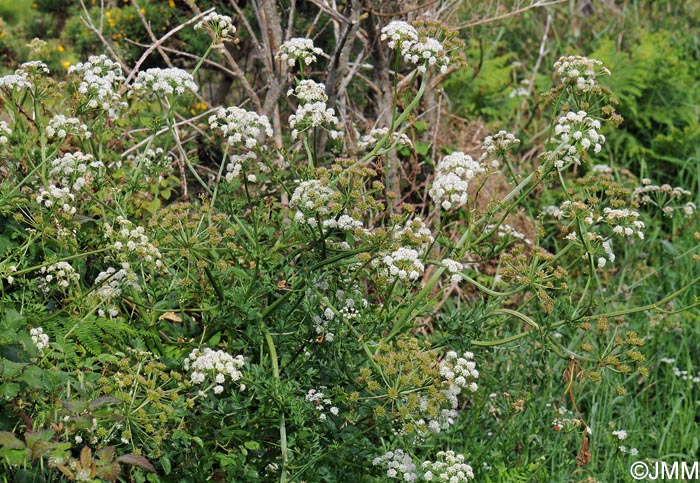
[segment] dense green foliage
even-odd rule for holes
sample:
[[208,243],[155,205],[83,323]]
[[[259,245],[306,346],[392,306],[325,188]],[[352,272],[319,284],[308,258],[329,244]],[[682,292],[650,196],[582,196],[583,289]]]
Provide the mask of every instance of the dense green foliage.
[[[169,482],[228,481],[332,482],[451,481],[438,473],[443,461],[465,472],[453,481],[626,482],[633,461],[694,461],[700,451],[696,413],[700,397],[698,268],[700,181],[700,74],[699,7],[680,1],[593,3],[593,10],[563,3],[542,8],[483,11],[487,3],[466,2],[442,24],[419,19],[398,25],[400,2],[341,3],[333,14],[308,2],[247,2],[185,1],[37,2],[0,5],[0,45],[6,74],[0,82],[0,481],[96,481]],[[234,18],[236,34],[218,25],[189,23],[143,57],[155,40],[210,8]],[[305,46],[297,57],[292,44],[274,46],[274,11],[290,38],[307,37],[325,54]],[[338,18],[355,15],[358,29]]]

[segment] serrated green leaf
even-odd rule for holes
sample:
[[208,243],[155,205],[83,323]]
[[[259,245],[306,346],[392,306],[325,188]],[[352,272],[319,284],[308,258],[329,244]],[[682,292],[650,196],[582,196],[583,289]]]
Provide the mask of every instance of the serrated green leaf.
[[21,449],[25,448],[25,444],[18,438],[12,433],[7,431],[0,431],[0,445],[8,449]]

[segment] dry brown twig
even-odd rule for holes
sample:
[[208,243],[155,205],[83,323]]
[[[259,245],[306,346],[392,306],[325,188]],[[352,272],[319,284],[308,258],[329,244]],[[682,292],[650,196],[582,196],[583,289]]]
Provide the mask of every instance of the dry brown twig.
[[454,27],[458,30],[469,28],[494,22],[518,15],[532,9],[545,7],[560,4],[569,0],[552,0],[544,2],[540,1],[504,14],[493,17],[482,19],[477,21],[464,23]]
[[[132,0],[131,4],[132,3],[136,10],[152,42],[157,43],[158,40],[152,30],[150,24],[146,18],[137,0]],[[157,49],[166,64],[170,68],[174,67],[168,55],[164,52],[159,43]]]
[[119,91],[120,95],[124,94],[130,81],[135,77],[143,63],[150,55],[154,51],[168,39],[187,26],[197,21],[202,17],[214,11],[214,7],[205,11],[172,29],[159,39],[145,51],[136,63],[133,70],[130,72]]
[[[100,14],[100,28],[96,27],[83,0],[80,0],[80,4],[86,16],[79,17],[85,26],[97,36],[108,51],[113,59],[115,59],[121,66],[124,72],[128,72],[129,68],[116,52],[110,42],[102,34],[102,26],[103,13]],[[102,11],[105,9],[102,1],[101,6]]]

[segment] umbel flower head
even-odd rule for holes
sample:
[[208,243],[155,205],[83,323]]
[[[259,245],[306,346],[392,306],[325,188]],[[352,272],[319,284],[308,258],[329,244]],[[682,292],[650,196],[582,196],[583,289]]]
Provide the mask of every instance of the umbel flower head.
[[198,30],[202,29],[207,30],[213,34],[215,41],[220,42],[231,40],[237,29],[233,26],[231,17],[225,15],[221,15],[215,12],[211,12],[205,16],[194,26],[194,30]]
[[467,190],[469,185],[469,181],[474,178],[477,174],[485,171],[482,166],[468,155],[461,152],[455,152],[446,156],[438,163],[435,178],[429,194],[433,201],[445,210],[449,210],[453,208],[464,204],[467,200]]
[[313,40],[306,38],[292,38],[281,45],[279,50],[276,55],[276,59],[287,63],[290,67],[294,66],[297,61],[305,65],[309,65],[317,60],[317,56],[324,54],[321,48],[314,47]]
[[610,70],[605,67],[601,61],[577,55],[561,57],[554,65],[555,73],[564,85],[573,87],[576,92],[581,93],[588,92],[594,89],[598,84],[596,78],[602,75],[611,75]]
[[258,145],[259,138],[272,137],[273,133],[271,126],[267,117],[254,112],[245,110],[234,106],[226,108],[220,107],[208,120],[211,129],[215,131],[220,131],[225,138],[230,147],[243,146],[251,150]]
[[389,41],[386,43],[390,48],[399,50],[405,62],[415,64],[419,72],[425,73],[428,67],[435,67],[442,73],[446,73],[450,61],[441,42],[432,37],[421,37],[413,26],[403,21],[392,21],[382,29],[380,39]]
[[194,93],[198,91],[198,87],[195,82],[191,74],[179,68],[151,68],[144,71],[139,72],[131,88],[131,93],[141,93],[147,95],[161,96],[182,95],[189,91]]
[[[245,360],[241,355],[233,356],[222,350],[215,351],[209,348],[202,349],[194,349],[184,361],[182,366],[186,372],[191,370],[190,381],[194,384],[203,384],[209,377],[215,383],[212,391],[216,394],[222,393],[224,389],[223,385],[228,380],[235,382],[240,380],[242,376],[240,370],[245,364]],[[239,389],[244,390],[246,385],[241,385]]]

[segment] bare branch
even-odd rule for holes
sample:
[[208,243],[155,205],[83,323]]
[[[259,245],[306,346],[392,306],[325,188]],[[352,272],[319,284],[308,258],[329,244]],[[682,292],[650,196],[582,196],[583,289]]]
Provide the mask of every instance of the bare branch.
[[[132,0],[131,4],[132,3],[136,10],[152,42],[157,43],[158,41],[151,28],[150,23],[145,17],[144,13],[143,13],[137,0]],[[173,65],[169,57],[163,50],[159,43],[157,49],[167,66],[173,68]]]
[[129,72],[129,68],[113,48],[110,42],[102,35],[102,14],[100,17],[100,28],[98,29],[94,24],[87,8],[83,0],[80,0],[80,3],[86,16],[81,16],[80,18],[84,25],[97,36],[108,51],[111,57],[119,63],[124,72]]
[[513,11],[494,17],[483,19],[473,22],[466,23],[456,26],[456,29],[460,30],[497,21],[518,15],[524,12],[535,8],[539,8],[563,3],[569,0],[554,0],[550,1],[544,2],[541,1]]
[[130,81],[135,77],[144,61],[149,57],[151,53],[159,47],[166,40],[187,26],[197,21],[205,15],[215,10],[214,8],[211,8],[177,26],[168,32],[144,52],[135,65],[134,68],[127,77],[119,92],[120,95],[125,92]]

